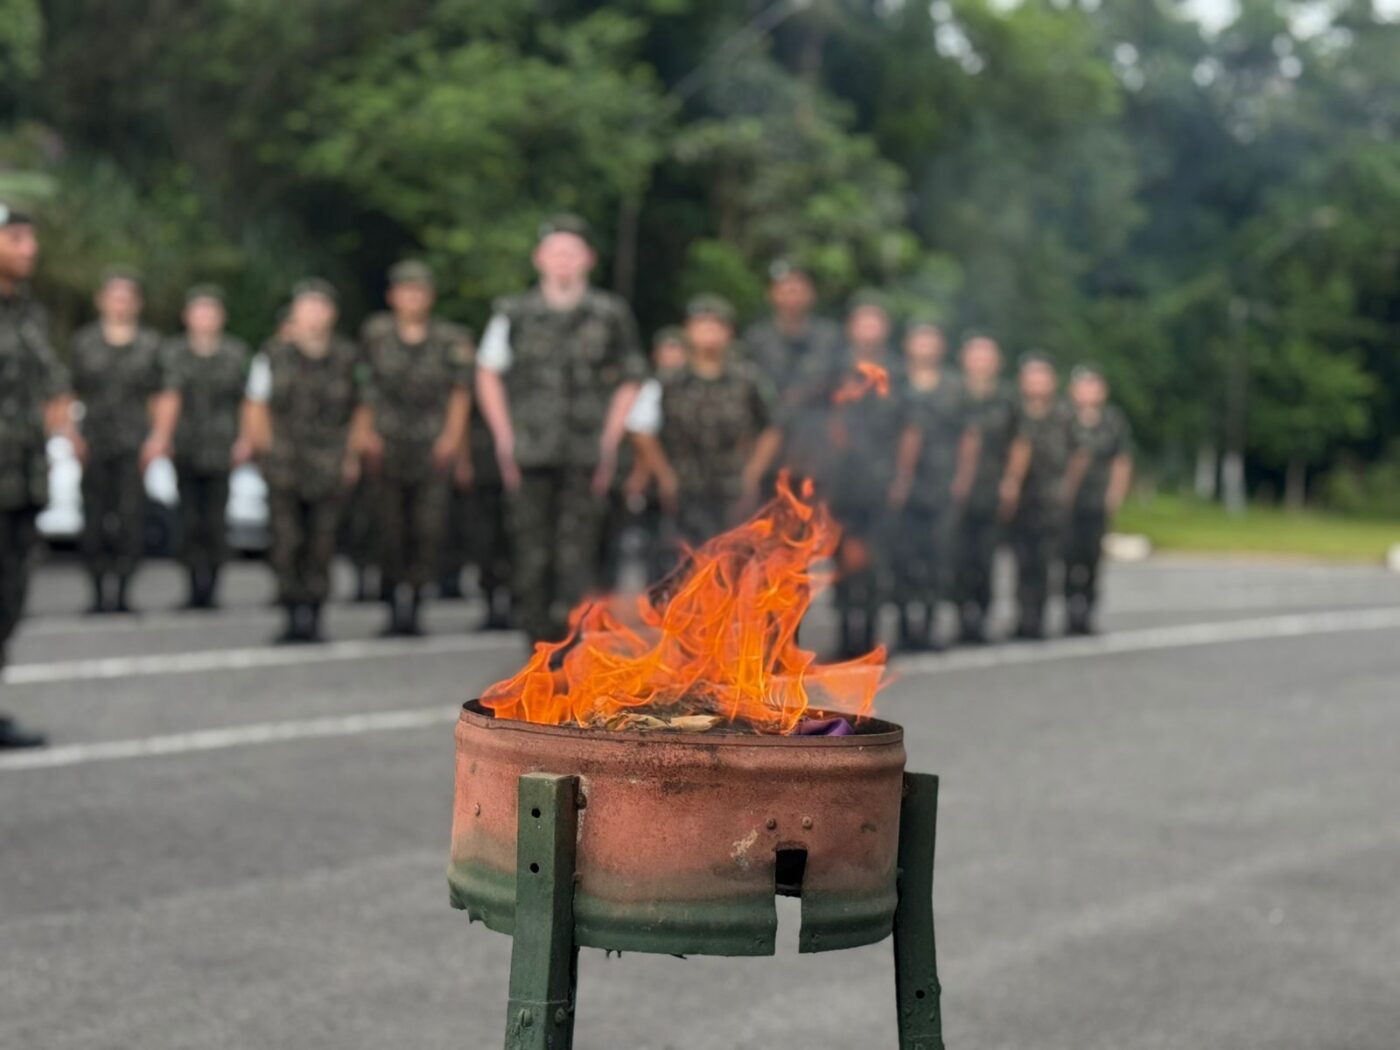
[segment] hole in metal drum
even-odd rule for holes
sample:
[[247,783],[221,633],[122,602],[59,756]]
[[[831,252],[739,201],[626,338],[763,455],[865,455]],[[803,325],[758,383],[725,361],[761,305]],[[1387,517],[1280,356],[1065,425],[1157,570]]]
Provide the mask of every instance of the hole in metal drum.
[[796,848],[780,848],[775,851],[775,894],[784,896],[800,897],[807,858],[807,849],[798,847]]

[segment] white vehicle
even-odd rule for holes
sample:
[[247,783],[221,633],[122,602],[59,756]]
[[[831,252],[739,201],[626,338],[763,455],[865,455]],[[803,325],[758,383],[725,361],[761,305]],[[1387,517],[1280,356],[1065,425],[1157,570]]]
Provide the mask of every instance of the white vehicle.
[[[75,545],[81,536],[84,521],[81,490],[82,468],[68,438],[56,435],[48,440],[50,502],[38,516],[37,525],[40,533],[51,546]],[[268,513],[266,484],[255,466],[245,464],[232,472],[226,514],[229,546],[239,553],[260,553],[268,546]],[[178,482],[174,465],[163,457],[152,463],[145,473],[144,482],[148,502],[145,526],[147,550],[152,553],[169,553],[173,548],[178,516]]]

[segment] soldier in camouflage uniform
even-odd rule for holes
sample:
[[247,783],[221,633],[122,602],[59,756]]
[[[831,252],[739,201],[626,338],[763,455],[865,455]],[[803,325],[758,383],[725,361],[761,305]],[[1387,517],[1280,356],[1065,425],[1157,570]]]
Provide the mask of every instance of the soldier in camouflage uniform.
[[649,380],[628,416],[628,428],[657,485],[662,511],[674,520],[680,541],[693,548],[729,528],[757,506],[762,482],[781,445],[781,434],[772,420],[772,396],[765,381],[745,360],[732,357],[733,311],[729,303],[718,296],[699,296],[689,304],[686,334],[690,352],[688,366],[664,379]]
[[978,448],[977,430],[969,425],[964,388],[957,377],[947,374],[943,366],[945,341],[941,330],[932,322],[916,321],[907,328],[904,343],[904,388],[894,394],[906,398],[911,425],[909,444],[901,448],[892,500],[898,517],[894,546],[896,566],[894,596],[900,612],[900,647],[912,651],[943,648],[935,629],[939,604],[947,594],[948,579],[952,566],[952,529],[956,507],[965,500],[972,480]]
[[1064,556],[1067,629],[1071,635],[1093,634],[1099,564],[1101,559],[1104,533],[1127,493],[1132,473],[1131,432],[1126,419],[1118,408],[1107,403],[1109,388],[1098,369],[1084,366],[1074,369],[1069,388],[1073,417],[1071,425],[1072,450],[1066,480],[1068,511]]
[[184,312],[185,331],[167,340],[162,349],[163,368],[167,383],[180,397],[179,420],[175,432],[173,457],[178,479],[181,532],[180,556],[189,576],[188,610],[215,608],[218,573],[228,557],[226,519],[230,474],[250,356],[248,345],[224,331],[226,316],[222,291],[214,285],[197,285],[188,290]]
[[[877,642],[879,609],[890,594],[890,546],[894,536],[897,468],[901,449],[913,442],[909,401],[895,394],[906,382],[889,343],[891,328],[889,316],[879,297],[864,292],[855,298],[847,321],[848,369],[833,403],[828,408],[829,463],[818,475],[818,489],[828,492],[831,507],[843,531],[837,555],[838,573],[834,594],[840,621],[840,653],[845,658],[868,652]],[[870,387],[855,369],[860,364],[879,366],[889,376],[889,393],[884,395]]]
[[968,421],[978,434],[978,454],[969,493],[957,515],[954,555],[956,564],[954,587],[960,622],[959,642],[975,645],[986,642],[985,625],[991,605],[995,557],[1002,531],[998,513],[999,491],[1015,426],[1016,410],[1014,397],[1000,384],[1001,352],[995,341],[984,336],[968,338],[961,351],[962,379]]
[[[674,565],[674,543],[670,531],[669,520],[663,511],[646,456],[636,454],[626,457],[628,450],[635,452],[635,438],[624,445],[623,496],[629,514],[639,530],[641,541],[641,559],[647,581],[660,580]],[[683,327],[671,325],[661,328],[653,335],[651,359],[654,380],[662,385],[687,369],[690,352]]]
[[78,453],[83,465],[82,486],[84,521],[81,552],[93,585],[92,613],[129,612],[129,586],[143,550],[145,500],[144,470],[154,459],[168,455],[179,402],[163,374],[159,334],[141,325],[142,295],[138,279],[127,271],[112,271],[104,278],[95,299],[100,319],[80,329],[72,338],[70,360],[74,395],[84,404]]
[[[32,274],[38,254],[38,241],[32,218],[0,202],[0,672],[5,664],[6,646],[21,617],[38,540],[36,517],[48,500],[48,464],[46,454],[46,430],[71,431],[68,421],[67,377],[50,346],[46,314],[31,297],[25,283]],[[42,746],[44,739],[0,711],[0,749]]]
[[504,485],[509,494],[514,548],[514,598],[520,626],[535,640],[561,636],[567,611],[593,587],[606,496],[613,482],[626,417],[647,369],[631,310],[621,298],[589,287],[588,278],[596,259],[581,219],[565,215],[545,224],[533,259],[541,281],[534,290],[498,301],[478,355],[477,388],[479,406],[491,429]]
[[1072,413],[1057,395],[1057,379],[1053,366],[1044,357],[1029,355],[1022,363],[1019,376],[1020,400],[1017,426],[1001,488],[1002,517],[1009,523],[1009,536],[1017,564],[1017,639],[1034,641],[1045,638],[1044,617],[1052,565],[1057,556],[1064,511],[1064,484],[1070,453]]
[[391,609],[385,636],[420,635],[419,617],[424,588],[437,576],[439,551],[446,519],[449,485],[464,449],[469,412],[473,349],[470,332],[431,315],[435,297],[433,276],[427,265],[410,259],[390,269],[388,299],[392,312],[372,316],[364,325],[361,338],[375,439],[371,448],[380,565],[386,601]]
[[295,287],[286,337],[270,339],[255,358],[249,372],[245,443],[257,451],[268,486],[272,541],[268,559],[278,579],[279,599],[288,618],[279,642],[312,642],[321,641],[321,611],[330,590],[330,570],[344,493],[358,480],[360,446],[357,442],[368,430],[367,414],[362,410],[363,358],[357,345],[336,332],[336,292],[325,280],[305,279]]
[[816,294],[809,274],[786,260],[777,260],[770,268],[769,299],[773,313],[748,327],[741,341],[746,353],[777,395],[775,414],[784,435],[783,463],[799,478],[820,475],[828,457],[827,427],[831,395],[848,368],[841,327],[812,313]]

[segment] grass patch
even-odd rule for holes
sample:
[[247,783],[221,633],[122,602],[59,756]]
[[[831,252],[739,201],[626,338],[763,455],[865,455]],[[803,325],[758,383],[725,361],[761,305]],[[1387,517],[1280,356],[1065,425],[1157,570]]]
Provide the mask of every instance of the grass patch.
[[1217,505],[1166,495],[1130,499],[1115,522],[1115,531],[1146,534],[1158,550],[1280,555],[1312,558],[1377,562],[1383,561],[1391,545],[1400,544],[1400,521],[1382,521],[1352,518],[1312,511],[1290,512],[1270,507],[1252,507],[1242,516],[1232,517]]

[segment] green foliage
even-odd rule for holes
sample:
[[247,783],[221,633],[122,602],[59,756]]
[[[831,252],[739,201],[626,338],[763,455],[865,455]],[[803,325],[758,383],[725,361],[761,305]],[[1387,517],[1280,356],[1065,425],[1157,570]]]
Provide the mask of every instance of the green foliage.
[[900,315],[937,315],[956,336],[973,327],[998,335],[1011,356],[1038,347],[1062,363],[1100,361],[1131,418],[1145,459],[1190,463],[1198,446],[1224,447],[1235,363],[1248,366],[1243,420],[1251,475],[1270,481],[1349,456],[1364,467],[1400,436],[1400,24],[1381,20],[1366,0],[1332,4],[1332,26],[1304,37],[1275,0],[1246,0],[1235,23],[1211,38],[1172,0],[944,0],[934,3],[816,0],[786,7],[732,0],[416,0],[371,5],[352,0],[227,0],[163,5],[158,19],[138,0],[0,0],[0,194],[45,202],[46,290],[67,320],[84,315],[94,273],[112,259],[140,261],[160,322],[169,324],[183,284],[198,276],[226,282],[241,331],[259,338],[296,275],[321,271],[341,285],[352,323],[381,298],[384,268],[404,253],[426,254],[441,274],[446,310],[479,325],[493,296],[530,280],[529,253],[539,219],[563,207],[592,219],[604,258],[597,277],[631,295],[648,329],[673,320],[689,294],[719,290],[749,315],[762,308],[763,272],[775,255],[794,256],[811,270],[833,308],[857,287],[881,286]]

